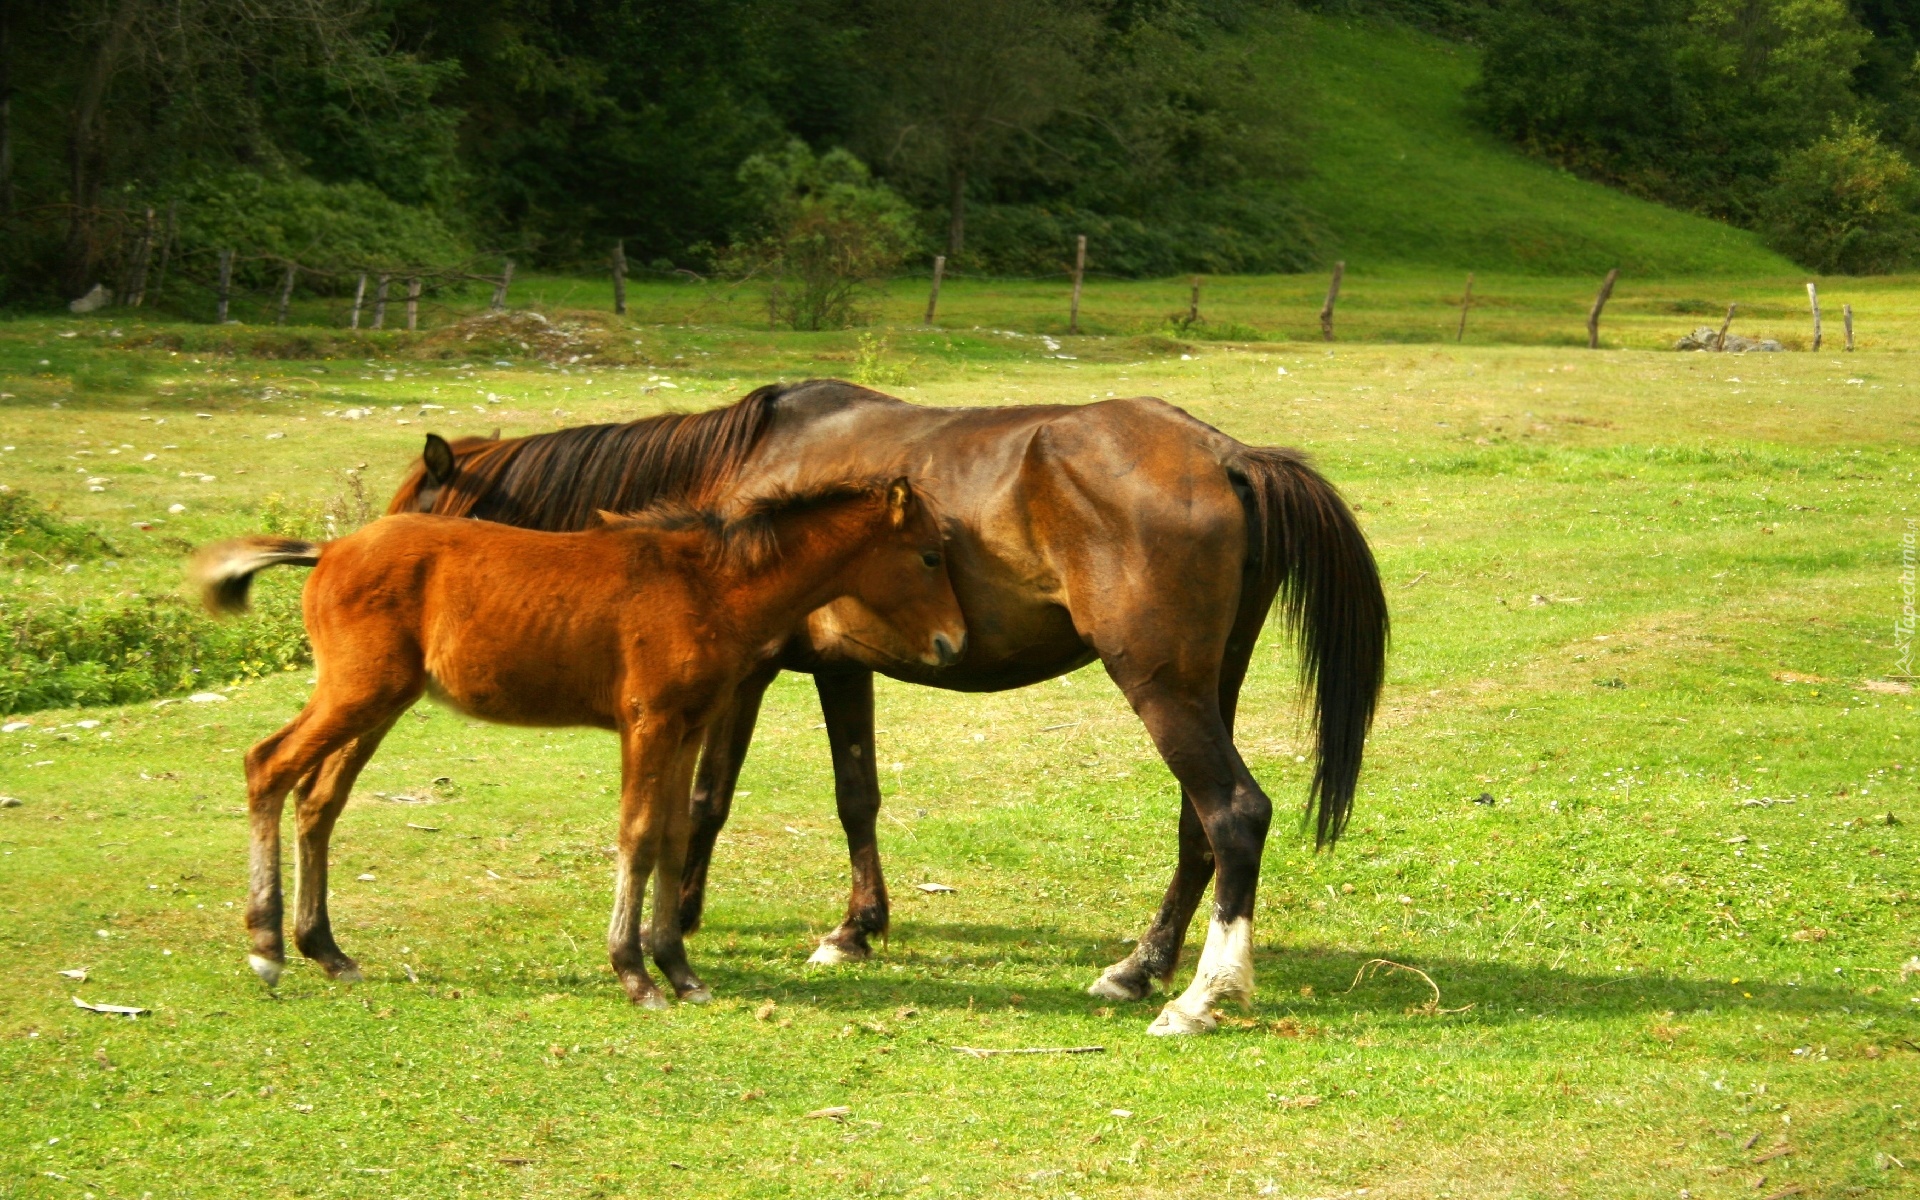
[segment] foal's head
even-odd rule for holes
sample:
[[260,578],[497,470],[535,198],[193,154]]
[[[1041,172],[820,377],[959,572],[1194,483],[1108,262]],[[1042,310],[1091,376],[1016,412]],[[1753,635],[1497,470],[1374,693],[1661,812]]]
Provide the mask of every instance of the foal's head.
[[727,523],[722,537],[735,561],[764,562],[781,554],[780,541],[814,520],[834,522],[836,538],[846,537],[851,551],[832,582],[837,607],[848,601],[864,610],[858,641],[867,649],[882,656],[934,666],[949,666],[963,654],[967,641],[964,619],[948,573],[938,515],[904,476],[885,484],[837,484],[802,494],[786,493],[749,500],[743,515]]

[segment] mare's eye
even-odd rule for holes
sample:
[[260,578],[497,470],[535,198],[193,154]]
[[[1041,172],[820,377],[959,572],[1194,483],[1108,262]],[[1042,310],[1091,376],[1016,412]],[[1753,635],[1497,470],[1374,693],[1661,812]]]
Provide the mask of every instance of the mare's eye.
[[925,565],[930,568],[936,568],[940,565],[942,560],[939,553],[930,551],[922,554],[922,560]]

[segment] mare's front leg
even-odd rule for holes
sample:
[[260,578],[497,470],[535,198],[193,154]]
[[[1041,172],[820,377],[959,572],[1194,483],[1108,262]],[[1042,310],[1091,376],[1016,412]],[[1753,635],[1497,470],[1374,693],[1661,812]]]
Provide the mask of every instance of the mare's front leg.
[[727,709],[710,722],[692,791],[691,817],[692,823],[686,863],[680,886],[680,923],[683,934],[695,933],[701,924],[709,866],[716,841],[729,816],[734,791],[755,727],[763,695],[780,668],[771,663],[739,684]]
[[294,942],[303,955],[319,963],[330,977],[345,982],[360,982],[359,965],[338,947],[331,930],[327,904],[328,858],[330,835],[358,777],[396,720],[398,715],[381,726],[362,735],[324,760],[316,775],[296,791],[295,904]]
[[820,964],[867,960],[871,954],[869,935],[885,933],[889,926],[889,902],[877,848],[876,823],[881,801],[875,758],[873,672],[869,670],[819,672],[814,676],[830,740],[838,814],[846,836],[852,871],[852,884],[846,915],[841,924],[824,938],[809,960]]

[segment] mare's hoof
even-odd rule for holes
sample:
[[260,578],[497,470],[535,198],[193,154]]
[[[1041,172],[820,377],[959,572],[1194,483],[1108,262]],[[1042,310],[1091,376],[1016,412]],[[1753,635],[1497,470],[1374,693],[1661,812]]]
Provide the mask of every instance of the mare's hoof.
[[651,1010],[664,1010],[671,1007],[670,1003],[663,994],[655,992],[644,996],[635,998],[632,1002],[638,1007]]
[[1210,1033],[1215,1030],[1219,1022],[1209,1009],[1198,1016],[1178,1008],[1177,1001],[1168,1003],[1149,1028],[1148,1033],[1155,1036],[1174,1036]]
[[248,964],[258,977],[270,988],[276,988],[284,970],[285,964],[257,954],[249,954]]
[[1125,1002],[1137,1001],[1146,997],[1152,989],[1151,980],[1128,972],[1119,967],[1110,967],[1092,984],[1086,989],[1088,994],[1094,997]]
[[330,978],[337,982],[351,984],[357,984],[364,981],[363,973],[357,963],[349,960],[340,965],[329,965],[325,967]]
[[831,940],[823,940],[809,958],[810,963],[827,965],[860,962],[867,960],[870,956],[870,950],[863,946],[850,948],[839,944]]
[[700,985],[679,994],[679,999],[685,1004],[704,1005],[712,1002],[713,996],[710,990],[704,985]]

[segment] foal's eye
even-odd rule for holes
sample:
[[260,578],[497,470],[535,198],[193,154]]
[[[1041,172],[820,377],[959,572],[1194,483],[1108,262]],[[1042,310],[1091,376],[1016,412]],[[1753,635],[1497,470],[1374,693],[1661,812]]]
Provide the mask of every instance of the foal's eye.
[[940,554],[936,552],[926,552],[921,555],[924,565],[930,568],[936,568],[940,565],[942,560]]

